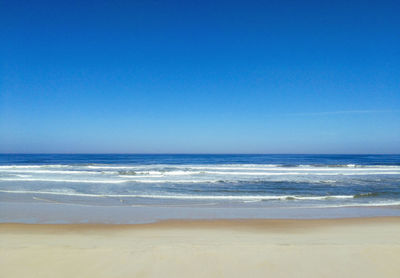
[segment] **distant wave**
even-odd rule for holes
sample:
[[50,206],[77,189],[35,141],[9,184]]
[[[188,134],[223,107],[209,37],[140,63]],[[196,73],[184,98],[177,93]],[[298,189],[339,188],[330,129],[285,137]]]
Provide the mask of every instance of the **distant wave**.
[[107,175],[134,176],[179,176],[202,175],[210,174],[211,175],[221,175],[254,176],[300,175],[321,175],[325,176],[344,175],[378,175],[387,174],[396,175],[400,174],[400,171],[386,170],[379,169],[378,171],[368,170],[368,172],[363,169],[365,171],[349,171],[335,172],[331,171],[325,172],[321,170],[317,172],[313,170],[309,170],[311,172],[305,172],[308,170],[286,172],[275,172],[265,171],[261,172],[237,171],[216,171],[213,169],[204,171],[180,170],[170,171],[164,170],[142,171],[138,170],[112,171],[95,171],[73,170],[12,170],[6,169],[8,170],[0,170],[0,173],[18,173],[41,174],[52,174],[91,175],[100,175],[98,174]]
[[46,165],[40,164],[42,165],[0,165],[0,169],[9,169],[16,168],[14,169],[23,168],[58,168],[69,167],[72,165],[64,164],[52,164]]
[[67,179],[41,178],[1,178],[0,181],[35,181],[54,182],[74,183],[124,183],[129,181],[131,180],[81,180]]
[[354,169],[373,168],[396,168],[400,169],[400,165],[383,165],[345,164],[295,164],[291,165],[287,164],[175,164],[156,164],[134,165],[121,165],[99,164],[43,164],[39,165],[0,165],[0,169],[17,169],[30,168],[34,169],[47,168],[72,168],[70,167],[86,169],[131,169],[136,168],[140,169],[153,168],[181,168],[204,169],[210,169],[210,168],[222,170],[233,170],[246,169],[261,170],[277,168],[317,168],[316,171],[320,168],[325,168],[329,169],[334,168]]
[[80,175],[85,174],[101,174],[102,172],[89,171],[81,170],[46,170],[38,169],[40,170],[34,169],[35,170],[23,169],[0,169],[0,174],[1,172],[10,173],[28,173],[47,174],[76,174]]

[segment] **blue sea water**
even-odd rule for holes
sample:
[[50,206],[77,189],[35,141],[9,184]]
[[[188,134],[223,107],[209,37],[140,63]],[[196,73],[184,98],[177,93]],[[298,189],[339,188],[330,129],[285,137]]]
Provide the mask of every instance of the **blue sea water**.
[[0,154],[0,202],[48,202],[60,204],[77,204],[91,206],[193,206],[206,207],[285,208],[367,207],[400,206],[400,155],[203,155],[180,155],[82,154]]

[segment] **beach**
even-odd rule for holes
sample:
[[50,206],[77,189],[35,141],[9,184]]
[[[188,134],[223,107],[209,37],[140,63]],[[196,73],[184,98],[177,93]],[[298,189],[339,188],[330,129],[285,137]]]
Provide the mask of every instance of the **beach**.
[[336,277],[400,277],[400,157],[395,155],[152,155],[26,154],[22,155],[0,155],[0,277],[52,277],[122,277]]
[[121,225],[93,224],[32,224],[4,223],[0,224],[0,277],[13,277],[400,277],[400,217],[375,217],[373,218],[311,219],[209,220],[170,220],[147,224]]

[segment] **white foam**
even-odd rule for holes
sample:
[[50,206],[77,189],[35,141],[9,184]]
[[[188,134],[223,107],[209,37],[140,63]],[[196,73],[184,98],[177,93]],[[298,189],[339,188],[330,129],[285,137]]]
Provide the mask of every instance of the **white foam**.
[[353,164],[336,166],[326,166],[300,165],[295,167],[291,167],[273,164],[241,164],[195,165],[191,164],[183,165],[155,164],[150,165],[12,165],[0,166],[0,172],[41,174],[82,175],[97,175],[95,174],[130,176],[129,173],[118,173],[118,170],[135,171],[131,176],[144,175],[156,177],[167,176],[203,176],[207,175],[246,176],[308,176],[313,175],[318,176],[355,175],[400,175],[400,166],[392,165],[357,165]]
[[372,207],[391,206],[400,206],[400,201],[389,201],[385,202],[369,203],[362,203],[344,204],[332,205],[316,206],[312,208],[331,208],[350,207]]
[[204,171],[203,173],[213,174],[224,175],[237,175],[258,176],[266,176],[287,175],[315,175],[322,176],[343,175],[373,175],[394,174],[400,174],[400,170],[399,172],[381,172],[383,171],[375,172],[361,173],[355,172],[347,173],[349,172],[344,172],[330,173],[332,172],[324,173],[318,173],[312,172],[314,173],[294,172],[228,172],[208,171]]
[[1,164],[0,169],[11,169],[16,168],[14,169],[25,168],[56,168],[71,167],[71,165],[53,164],[55,165],[2,165]]
[[15,190],[0,190],[0,192],[6,193],[23,194],[32,194],[55,195],[75,196],[88,197],[117,197],[124,198],[122,197],[141,198],[166,199],[177,199],[200,200],[267,200],[315,200],[338,199],[351,199],[355,197],[353,195],[311,196],[282,195],[240,195],[242,196],[232,195],[228,196],[226,195],[222,196],[214,195],[161,195],[139,194],[102,194],[80,193],[75,192],[71,191],[37,191]]
[[[54,182],[77,183],[97,183],[114,184],[130,182],[147,183],[205,183],[203,182],[210,183],[215,183],[220,181],[218,180],[181,180],[175,179],[169,180],[163,179],[154,179],[154,175],[152,180],[145,176],[138,177],[134,176],[135,178],[126,179],[120,180],[116,179],[104,180],[98,180],[94,179],[90,180],[84,179],[67,179],[45,178],[0,178],[0,182],[3,181],[31,181]],[[159,176],[161,178],[164,176]]]
[[0,181],[36,181],[53,182],[57,182],[84,183],[121,183],[128,182],[131,180],[81,180],[75,179],[77,180],[71,179],[54,179],[36,178],[1,178]]
[[18,170],[14,169],[0,169],[0,172],[13,173],[33,173],[44,174],[42,173],[49,174],[76,174],[80,175],[85,174],[101,174],[101,172],[90,171],[78,170],[70,171],[72,170],[28,170],[22,169]]

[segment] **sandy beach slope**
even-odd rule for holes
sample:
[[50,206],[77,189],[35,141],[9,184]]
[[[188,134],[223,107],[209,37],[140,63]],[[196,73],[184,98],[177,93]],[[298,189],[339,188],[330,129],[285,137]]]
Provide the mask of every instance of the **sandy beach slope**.
[[316,220],[218,220],[196,221],[167,221],[153,224],[133,225],[103,225],[99,224],[57,225],[0,224],[0,277],[97,277],[284,277],[400,277],[400,217],[371,218]]

